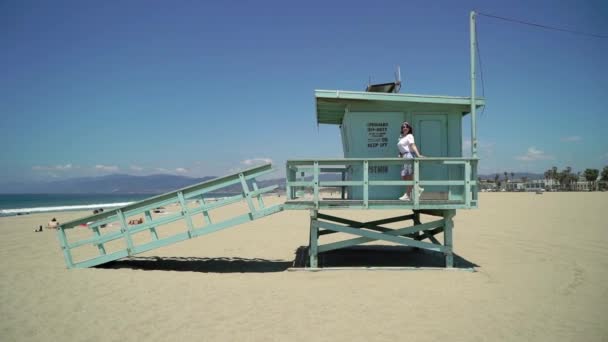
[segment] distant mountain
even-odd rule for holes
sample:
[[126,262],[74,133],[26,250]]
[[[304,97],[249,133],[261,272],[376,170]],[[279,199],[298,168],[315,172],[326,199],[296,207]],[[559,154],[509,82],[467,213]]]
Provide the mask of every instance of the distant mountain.
[[108,176],[73,178],[64,180],[44,182],[20,183],[12,183],[0,185],[0,193],[73,193],[126,194],[131,193],[144,194],[148,193],[153,194],[163,193],[215,178],[213,177],[194,178],[181,176],[163,174],[144,176],[137,176],[121,174],[106,175]]

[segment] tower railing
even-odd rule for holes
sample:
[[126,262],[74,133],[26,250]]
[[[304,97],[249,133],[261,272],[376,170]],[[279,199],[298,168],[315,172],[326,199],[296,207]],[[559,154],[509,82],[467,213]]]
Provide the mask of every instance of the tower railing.
[[[68,269],[94,266],[207,234],[273,214],[283,210],[282,204],[270,206],[265,206],[262,195],[277,190],[278,185],[259,188],[255,178],[274,172],[270,163],[220,177],[138,202],[116,209],[64,223],[58,227],[58,236]],[[221,208],[239,202],[247,203],[234,210],[238,215],[224,213]],[[214,193],[219,190],[233,193],[220,198]],[[168,206],[175,207],[175,210],[162,210]]]
[[[414,171],[412,180],[402,180],[397,172],[394,180],[379,180],[370,175],[380,167],[390,167],[394,170],[405,163],[403,158],[356,158],[288,160],[286,172],[286,192],[287,196],[286,209],[334,209],[338,208],[371,209],[409,208],[414,209],[445,209],[476,208],[478,187],[477,180],[477,158],[435,157],[409,159]],[[370,187],[397,187],[404,188],[412,185],[411,201],[401,201],[396,198],[389,200],[379,200],[370,195]],[[444,172],[434,173],[433,177],[427,177],[424,170],[427,165],[438,165]],[[442,187],[449,190],[443,191],[443,197],[429,197],[430,189]],[[426,188],[426,198],[420,198],[419,187]],[[339,197],[322,197],[332,193],[339,194]],[[357,194],[352,190],[359,187]]]

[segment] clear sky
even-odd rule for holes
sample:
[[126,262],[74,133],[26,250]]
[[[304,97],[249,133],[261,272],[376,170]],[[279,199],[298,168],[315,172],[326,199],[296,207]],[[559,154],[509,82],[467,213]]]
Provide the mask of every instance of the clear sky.
[[[286,159],[342,157],[338,127],[315,124],[313,89],[363,90],[370,76],[377,82],[392,81],[395,66],[400,64],[405,83],[403,93],[469,96],[469,11],[475,9],[481,12],[575,30],[608,35],[608,3],[604,1],[341,1],[257,1],[249,3],[230,1],[6,1],[0,2],[0,66],[0,182],[35,180],[120,173],[138,174],[169,173],[191,176],[220,175],[268,158],[281,170]],[[507,171],[542,172],[552,166],[570,166],[576,171],[608,165],[608,39],[598,39],[515,24],[485,17],[477,17],[487,107],[478,122],[482,174]]]

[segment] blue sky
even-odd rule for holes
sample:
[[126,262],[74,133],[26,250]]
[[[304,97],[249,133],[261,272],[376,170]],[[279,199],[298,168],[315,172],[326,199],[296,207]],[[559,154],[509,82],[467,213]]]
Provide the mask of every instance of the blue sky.
[[[315,126],[313,89],[363,90],[370,75],[375,82],[391,81],[395,66],[400,65],[405,80],[404,93],[469,96],[469,10],[477,11],[570,29],[608,35],[608,6],[605,1],[421,1],[269,2],[139,1],[117,2],[47,1],[7,1],[0,3],[0,31],[2,76],[0,82],[0,181],[23,181],[122,173],[136,174],[169,173],[191,176],[218,175],[268,159],[282,170],[285,159],[342,157],[339,133],[335,126]],[[511,171],[542,172],[552,166],[570,166],[576,171],[608,165],[608,139],[604,133],[608,123],[608,39],[599,39],[519,25],[485,17],[477,17],[487,108],[478,121],[481,164],[480,173]]]

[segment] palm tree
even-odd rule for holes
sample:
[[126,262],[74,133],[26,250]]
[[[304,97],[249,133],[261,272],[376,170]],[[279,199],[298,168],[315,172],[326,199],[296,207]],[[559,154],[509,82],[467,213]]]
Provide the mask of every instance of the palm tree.
[[558,179],[559,179],[559,175],[558,170],[556,166],[553,166],[552,169],[551,169],[554,182],[557,183]]
[[586,169],[584,172],[584,176],[587,181],[590,182],[591,182],[592,188],[592,190],[597,190],[596,187],[596,181],[599,175],[599,170],[597,169]]

